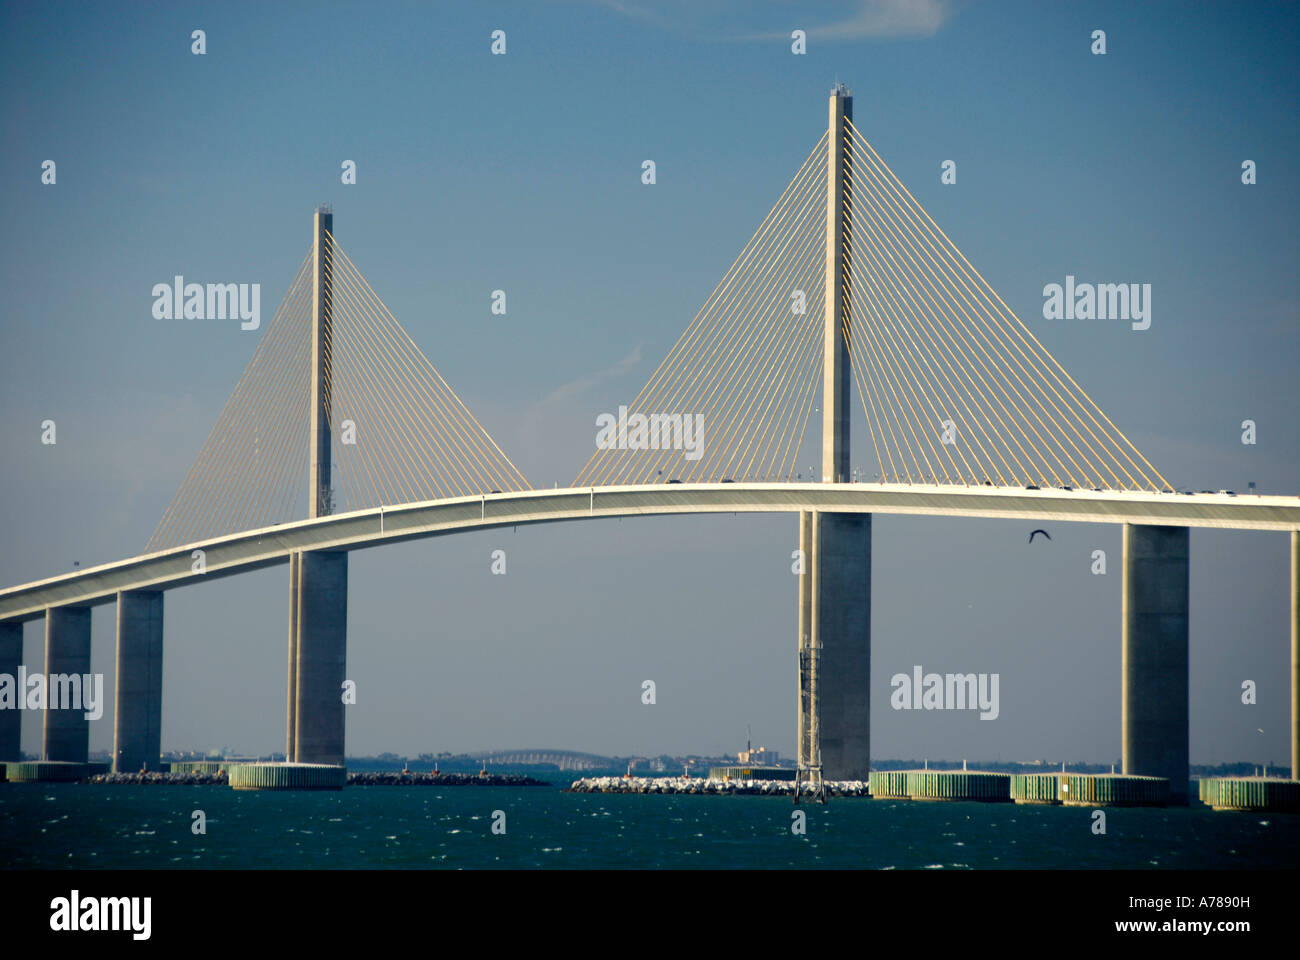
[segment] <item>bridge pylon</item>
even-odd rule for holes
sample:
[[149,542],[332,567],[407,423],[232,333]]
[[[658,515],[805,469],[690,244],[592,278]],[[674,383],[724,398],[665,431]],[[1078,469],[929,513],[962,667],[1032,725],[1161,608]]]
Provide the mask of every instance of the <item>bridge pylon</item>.
[[[804,564],[799,577],[797,602],[799,685],[798,744],[799,777],[808,776],[819,791],[821,780],[867,779],[869,770],[871,514],[802,511],[799,520],[799,545]],[[828,124],[825,234],[821,483],[842,483],[850,481],[850,386],[852,373],[846,312],[846,246],[851,235],[846,223],[846,171],[850,158],[848,130],[852,120],[852,94],[839,83],[830,95]]]
[[852,122],[852,96],[845,86],[837,84],[830,97],[827,157],[825,247],[825,283],[823,349],[822,458],[821,478],[823,482],[846,482],[849,478],[849,429],[851,364],[848,349],[845,308],[845,285],[846,203],[845,172],[848,161],[847,124]]
[[311,363],[310,492],[308,506],[310,519],[328,515],[332,512],[331,470],[332,462],[332,351],[333,337],[332,326],[333,304],[332,211],[323,203],[316,211],[313,218]]
[[[290,613],[286,755],[287,762],[344,764],[345,712],[341,694],[346,670],[348,552],[299,551],[290,555]],[[309,517],[329,516],[334,508],[331,479],[333,375],[334,251],[332,212],[324,203],[313,214],[310,430],[310,478]]]

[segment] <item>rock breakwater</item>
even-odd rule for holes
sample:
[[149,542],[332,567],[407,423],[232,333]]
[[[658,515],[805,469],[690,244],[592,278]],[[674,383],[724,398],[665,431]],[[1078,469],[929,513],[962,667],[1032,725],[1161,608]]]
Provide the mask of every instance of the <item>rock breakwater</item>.
[[451,773],[439,773],[356,772],[348,774],[347,785],[443,786],[550,786],[547,782],[516,774],[492,774],[482,775]]
[[[674,777],[649,778],[612,776],[580,779],[573,782],[566,792],[585,793],[665,794],[700,795],[754,795],[793,796],[795,785],[792,781],[737,779],[732,780]],[[826,795],[832,797],[870,797],[867,781],[825,781]],[[809,785],[805,782],[800,789],[801,796],[811,793]]]
[[91,784],[170,785],[227,785],[229,776],[224,772],[218,773],[184,772],[178,773],[147,771],[128,773],[104,773],[93,776],[84,781]]

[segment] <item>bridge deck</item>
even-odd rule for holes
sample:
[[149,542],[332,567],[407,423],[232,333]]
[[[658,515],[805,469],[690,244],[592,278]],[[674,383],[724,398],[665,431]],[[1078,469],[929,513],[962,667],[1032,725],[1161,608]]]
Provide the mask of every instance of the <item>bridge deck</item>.
[[[272,526],[118,561],[0,590],[0,622],[41,618],[48,607],[94,605],[113,602],[119,590],[171,588],[287,562],[290,553],[302,550],[355,550],[391,542],[469,530],[600,517],[736,512],[755,513],[810,510],[1072,522],[1131,523],[1228,529],[1288,531],[1300,528],[1300,497],[1159,493],[900,484],[735,483],[633,485],[629,486],[536,490],[448,499],[377,508]],[[204,550],[205,573],[194,573],[193,550]]]

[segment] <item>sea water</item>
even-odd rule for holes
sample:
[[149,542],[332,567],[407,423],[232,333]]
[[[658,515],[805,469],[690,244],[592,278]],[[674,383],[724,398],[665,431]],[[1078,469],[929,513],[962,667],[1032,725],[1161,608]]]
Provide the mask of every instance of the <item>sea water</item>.
[[577,794],[561,790],[571,779],[562,775],[552,787],[467,787],[370,786],[323,792],[243,792],[220,786],[0,784],[0,867],[9,868],[734,868],[996,869],[1001,868],[1293,868],[1300,864],[1300,814],[1213,812],[1205,807],[1105,808],[1105,833],[1097,833],[1093,808],[959,802],[943,803],[842,798],[795,807],[789,797]]

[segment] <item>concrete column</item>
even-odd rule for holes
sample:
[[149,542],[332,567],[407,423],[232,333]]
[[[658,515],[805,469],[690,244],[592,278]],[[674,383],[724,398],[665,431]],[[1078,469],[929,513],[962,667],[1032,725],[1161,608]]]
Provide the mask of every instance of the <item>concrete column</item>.
[[797,578],[797,610],[798,700],[797,705],[798,729],[797,765],[803,769],[813,765],[811,728],[813,712],[812,687],[813,664],[811,643],[812,629],[812,511],[800,511],[799,516],[799,536],[798,547],[802,557],[803,567]]
[[822,436],[823,449],[821,478],[823,482],[846,482],[849,478],[849,386],[852,372],[844,329],[844,195],[844,168],[846,161],[846,120],[852,119],[852,97],[842,85],[831,94],[828,139],[825,280],[823,416]]
[[331,478],[331,410],[332,396],[331,373],[332,273],[332,213],[323,205],[314,215],[313,242],[313,310],[311,374],[310,476],[313,487],[309,500],[309,514],[311,518],[328,515],[332,512]]
[[14,684],[14,698],[13,709],[0,709],[0,761],[17,761],[21,759],[21,720],[24,711],[18,709],[19,698],[25,697],[26,691],[18,688],[18,669],[23,659],[23,624],[19,622],[0,623],[0,674],[8,674]]
[[800,763],[815,767],[820,763],[823,780],[866,779],[869,771],[870,677],[870,612],[871,515],[813,512],[801,513],[801,549],[805,550],[805,572],[800,585],[800,702],[799,731]]
[[156,771],[160,767],[164,598],[162,591],[138,590],[117,593],[116,699],[113,762],[114,772],[133,772],[145,768]]
[[1291,535],[1291,584],[1290,591],[1291,637],[1291,779],[1300,781],[1300,530],[1292,530]]
[[298,619],[300,592],[299,587],[299,567],[300,553],[290,553],[290,602],[288,660],[287,711],[286,762],[294,762],[295,758],[297,686],[298,628]]
[[309,552],[299,553],[298,572],[297,655],[294,760],[301,763],[344,764],[345,707],[342,698],[346,667],[347,579],[348,554],[344,552]]
[[42,758],[48,761],[88,762],[89,723],[83,709],[54,709],[56,696],[62,700],[59,685],[52,680],[55,675],[78,675],[77,688],[80,689],[81,680],[90,673],[91,609],[84,607],[47,608],[46,621],[45,671],[47,686],[47,700],[44,718]]
[[1122,631],[1122,758],[1124,774],[1168,777],[1172,802],[1188,803],[1189,771],[1189,529],[1184,527],[1125,524],[1123,534]]

